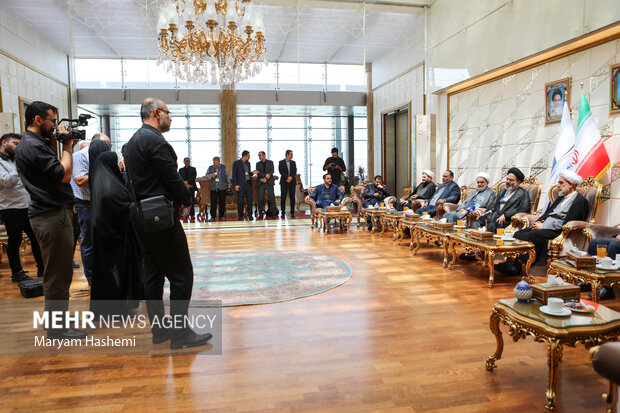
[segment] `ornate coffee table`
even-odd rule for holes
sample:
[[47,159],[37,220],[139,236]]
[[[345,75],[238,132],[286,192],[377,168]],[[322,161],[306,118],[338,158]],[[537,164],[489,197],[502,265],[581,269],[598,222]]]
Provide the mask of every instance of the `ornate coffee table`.
[[350,230],[350,224],[352,220],[352,215],[351,211],[347,210],[333,211],[326,211],[322,209],[317,210],[318,229],[323,228],[323,231],[327,231],[328,227],[328,219],[336,219],[340,220],[340,228],[346,230]]
[[398,221],[404,216],[404,212],[398,211],[391,211],[378,217],[382,226],[381,237],[385,231],[387,226],[390,225],[393,231],[393,240],[396,239],[396,235],[398,228]]
[[564,259],[552,261],[548,269],[547,274],[558,276],[568,282],[576,284],[580,281],[584,284],[589,284],[592,288],[592,300],[599,303],[600,291],[603,286],[612,287],[613,285],[620,284],[620,270],[606,270],[597,268],[581,269],[576,268],[572,261]]
[[382,208],[366,209],[365,209],[363,213],[363,217],[365,221],[365,226],[367,229],[368,220],[370,219],[373,224],[373,232],[376,227],[375,223],[377,218],[378,218],[382,215],[389,213],[389,209],[385,207]]
[[404,215],[398,222],[398,230],[399,230],[398,234],[395,234],[396,239],[398,239],[400,245],[405,236],[404,231],[406,228],[409,229],[409,232],[411,240],[409,245],[409,249],[412,250],[414,245],[414,239],[413,234],[415,226],[421,223],[425,223],[425,221],[418,218],[411,218],[410,216]]
[[445,268],[447,265],[449,238],[450,234],[456,232],[452,229],[448,230],[434,227],[432,221],[429,223],[421,223],[416,225],[412,233],[412,244],[415,237],[416,242],[416,246],[414,250],[414,256],[420,248],[420,238],[423,237],[427,239],[427,245],[431,241],[438,241],[442,243],[444,251],[444,257],[443,264]]
[[529,303],[519,303],[516,298],[499,300],[494,306],[490,319],[490,328],[496,338],[496,352],[486,360],[486,370],[491,371],[497,367],[495,362],[501,359],[503,351],[503,339],[500,327],[500,322],[509,327],[509,333],[515,341],[531,336],[538,342],[543,342],[547,343],[548,365],[549,369],[546,396],[545,411],[550,412],[555,410],[555,392],[558,379],[558,372],[559,364],[562,358],[562,346],[567,345],[573,347],[582,342],[587,349],[607,342],[616,341],[620,338],[620,314],[600,304],[595,314],[582,314],[574,313],[569,317],[560,317],[548,316],[538,310],[542,303],[535,300]]
[[530,254],[526,266],[526,274],[528,283],[535,283],[535,279],[530,273],[531,264],[535,261],[535,251],[534,244],[522,240],[507,241],[493,238],[486,240],[480,240],[471,238],[467,233],[457,231],[449,235],[449,241],[450,245],[449,249],[452,253],[452,259],[447,265],[448,269],[452,269],[457,257],[456,253],[455,246],[459,245],[464,249],[466,253],[474,253],[477,260],[481,261],[489,266],[489,276],[488,285],[491,289],[494,285],[494,269],[493,260],[496,255],[501,255],[507,258],[516,258],[523,254]]

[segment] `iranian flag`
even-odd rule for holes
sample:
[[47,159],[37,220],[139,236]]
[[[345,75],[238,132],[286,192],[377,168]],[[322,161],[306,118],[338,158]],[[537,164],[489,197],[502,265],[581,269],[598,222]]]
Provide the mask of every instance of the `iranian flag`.
[[582,91],[575,144],[575,146],[572,156],[571,168],[580,176],[585,179],[591,176],[598,180],[603,177],[610,167],[610,159],[598,129],[594,122],[589,105],[584,93]]

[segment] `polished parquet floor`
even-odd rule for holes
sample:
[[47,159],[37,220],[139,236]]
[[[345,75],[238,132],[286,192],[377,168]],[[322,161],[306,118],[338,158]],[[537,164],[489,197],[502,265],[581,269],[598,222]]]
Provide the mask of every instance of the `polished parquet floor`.
[[[353,277],[341,287],[311,297],[270,305],[224,308],[223,356],[180,355],[176,356],[60,356],[54,357],[0,356],[0,411],[227,411],[464,412],[534,412],[543,410],[547,375],[546,346],[528,339],[513,343],[502,326],[506,340],[504,355],[494,372],[485,371],[485,358],[495,350],[495,340],[488,327],[489,313],[496,299],[512,296],[512,288],[519,278],[496,276],[496,288],[487,289],[487,270],[477,264],[458,262],[452,272],[441,267],[442,252],[438,248],[423,246],[417,256],[388,238],[352,227],[351,233],[331,232],[327,234],[310,229],[308,220],[251,224],[236,223],[189,225],[187,234],[191,249],[275,249],[322,253],[343,260],[353,268]],[[559,412],[591,412],[605,409],[601,396],[608,384],[592,370],[587,351],[582,347],[564,349],[556,404]],[[0,299],[20,299],[16,285],[11,283],[6,256],[1,263]],[[72,291],[86,287],[81,270],[76,271]],[[29,251],[23,258],[27,267],[33,268]],[[620,307],[615,301],[609,306]]]

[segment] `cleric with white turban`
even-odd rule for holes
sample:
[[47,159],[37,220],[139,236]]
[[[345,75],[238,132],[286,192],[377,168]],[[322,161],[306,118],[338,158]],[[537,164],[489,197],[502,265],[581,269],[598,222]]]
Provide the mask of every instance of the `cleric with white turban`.
[[559,173],[559,176],[563,178],[567,181],[571,183],[575,188],[579,186],[583,181],[583,178],[573,171],[569,170],[566,170]]
[[430,170],[422,170],[421,183],[415,187],[410,196],[401,198],[394,206],[396,210],[402,211],[405,207],[415,209],[414,206],[419,209],[420,203],[415,200],[429,200],[434,194],[437,186],[432,181],[434,173]]
[[457,223],[457,221],[465,218],[470,213],[477,209],[489,209],[494,205],[496,196],[495,192],[488,186],[490,178],[486,172],[479,172],[476,176],[476,182],[477,188],[470,193],[465,201],[458,206],[456,211],[446,213],[443,217],[449,222],[453,223]]

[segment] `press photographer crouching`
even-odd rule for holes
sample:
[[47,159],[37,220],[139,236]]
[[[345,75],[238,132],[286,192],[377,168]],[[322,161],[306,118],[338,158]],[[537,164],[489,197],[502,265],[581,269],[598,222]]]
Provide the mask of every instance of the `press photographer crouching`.
[[[72,150],[76,142],[72,138],[76,136],[70,129],[62,125],[56,127],[58,120],[58,108],[44,102],[36,101],[26,107],[25,118],[27,130],[16,150],[16,165],[23,183],[31,198],[31,203],[28,211],[32,228],[41,248],[44,264],[43,286],[46,311],[68,311],[69,290],[73,275],[73,233],[72,220],[74,197],[69,183],[72,175]],[[77,339],[86,337],[85,332],[70,328],[47,329],[47,338],[70,338]],[[51,141],[55,136],[62,142],[62,152],[59,160],[52,148]]]

